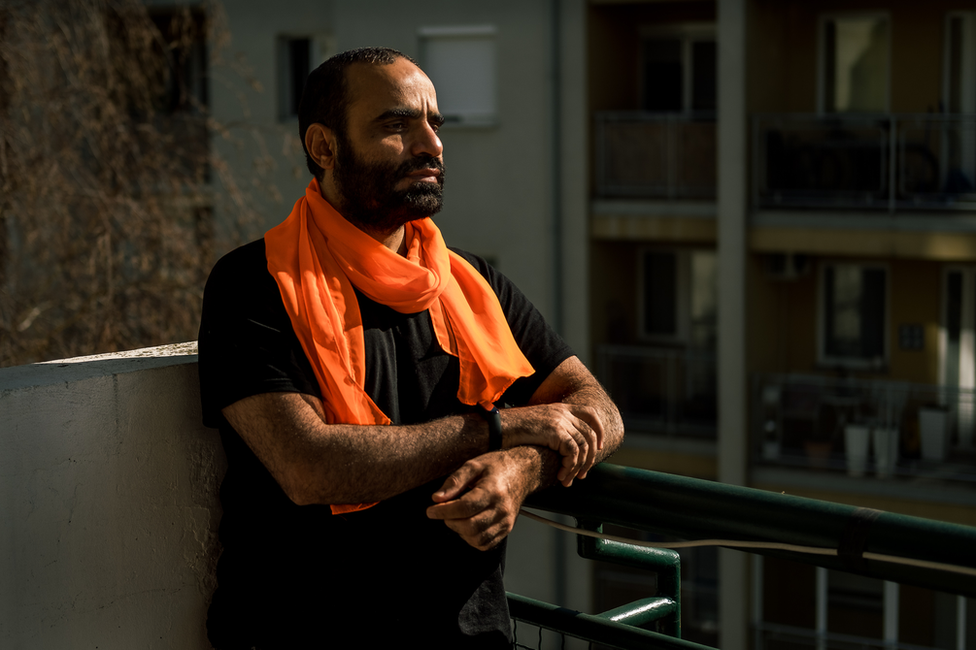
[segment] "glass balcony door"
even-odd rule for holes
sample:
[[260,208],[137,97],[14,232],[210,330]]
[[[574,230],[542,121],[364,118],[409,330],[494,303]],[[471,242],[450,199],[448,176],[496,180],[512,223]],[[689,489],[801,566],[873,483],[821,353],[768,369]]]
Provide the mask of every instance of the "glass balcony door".
[[[973,332],[976,327],[976,267],[951,267],[946,270],[943,285],[943,326],[941,332],[940,358],[942,384],[947,387],[970,389],[976,388],[976,337]],[[976,416],[972,402],[968,400],[960,400],[956,425],[960,446],[969,448],[973,445]]]

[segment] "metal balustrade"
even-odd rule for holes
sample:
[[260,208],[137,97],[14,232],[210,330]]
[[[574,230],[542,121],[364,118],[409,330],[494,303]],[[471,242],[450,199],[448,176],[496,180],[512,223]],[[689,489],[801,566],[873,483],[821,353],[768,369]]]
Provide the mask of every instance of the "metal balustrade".
[[[597,530],[601,524],[615,524],[646,532],[670,535],[689,540],[719,539],[728,548],[751,541],[838,550],[832,555],[809,554],[781,548],[746,549],[753,553],[789,559],[823,567],[970,597],[976,596],[976,555],[976,528],[662,473],[605,464],[592,469],[586,481],[576,481],[570,489],[549,489],[531,496],[526,507],[575,517],[581,530]],[[663,572],[658,593],[606,613],[587,614],[509,594],[511,612],[514,620],[617,648],[676,649],[702,649],[706,647],[680,639],[680,627],[673,622],[680,609],[680,568],[675,568],[673,552],[648,549],[616,542],[606,543],[579,536],[580,555]],[[881,556],[904,559],[917,564],[940,563],[940,569],[877,559]],[[664,632],[642,629],[660,620]],[[962,570],[946,570],[946,564]]]
[[716,195],[717,162],[715,113],[655,113],[636,111],[615,111],[595,113],[595,184],[597,197],[606,198],[713,199]]
[[976,395],[972,389],[882,380],[866,380],[795,374],[762,374],[753,378],[752,414],[756,461],[763,464],[802,467],[826,471],[844,471],[853,476],[871,476],[881,478],[918,477],[971,482],[976,481]]
[[754,117],[753,169],[754,203],[760,207],[820,207],[888,210],[886,211],[976,209],[976,115],[914,114],[822,114],[774,114]]

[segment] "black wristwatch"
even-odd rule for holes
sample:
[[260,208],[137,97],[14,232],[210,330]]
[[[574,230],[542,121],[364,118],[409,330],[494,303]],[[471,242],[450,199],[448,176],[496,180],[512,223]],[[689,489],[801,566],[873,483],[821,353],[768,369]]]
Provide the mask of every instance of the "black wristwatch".
[[502,428],[500,414],[498,409],[494,404],[490,410],[479,405],[478,411],[488,424],[489,432],[489,451],[494,451],[502,448]]

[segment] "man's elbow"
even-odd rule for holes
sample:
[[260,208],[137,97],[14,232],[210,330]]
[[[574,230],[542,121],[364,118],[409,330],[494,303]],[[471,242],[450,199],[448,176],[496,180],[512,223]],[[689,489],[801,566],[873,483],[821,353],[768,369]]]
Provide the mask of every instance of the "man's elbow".
[[610,406],[609,421],[606,428],[606,436],[604,442],[605,457],[611,455],[620,447],[623,442],[625,434],[625,430],[623,422],[616,405],[610,402]]
[[300,465],[294,466],[286,468],[279,468],[271,473],[284,493],[294,504],[302,506],[328,503],[327,496],[322,494],[322,490],[316,487],[306,469]]

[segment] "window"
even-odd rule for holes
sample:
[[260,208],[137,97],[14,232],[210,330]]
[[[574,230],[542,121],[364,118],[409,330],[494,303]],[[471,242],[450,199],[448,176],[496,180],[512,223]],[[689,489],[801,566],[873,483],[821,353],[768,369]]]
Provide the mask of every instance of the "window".
[[890,47],[889,22],[886,16],[834,16],[823,18],[821,22],[821,52],[820,105],[822,112],[887,112],[889,104],[889,73]]
[[851,263],[830,263],[823,266],[821,277],[821,344],[820,357],[822,363],[870,367],[880,367],[887,357],[886,333],[887,272],[884,268]]
[[976,113],[976,12],[954,12],[947,15],[944,92],[944,102],[948,113]]
[[435,87],[440,111],[449,123],[469,125],[493,125],[497,119],[496,31],[493,26],[472,26],[468,27],[433,27],[420,29],[421,65]]
[[[969,267],[948,267],[945,272],[943,282],[943,312],[940,336],[940,357],[942,385],[970,390],[976,388],[976,269]],[[976,436],[976,410],[971,400],[960,400],[954,424],[957,430],[959,443],[968,447]]]
[[717,48],[713,26],[691,25],[662,31],[657,29],[646,29],[642,31],[641,54],[641,100],[643,110],[654,112],[714,112],[717,107]]
[[640,294],[641,316],[640,330],[644,339],[684,343],[695,349],[714,350],[717,336],[717,300],[716,271],[717,259],[713,250],[655,250],[641,251],[639,290]]
[[297,118],[300,103],[306,79],[313,69],[332,54],[333,47],[327,39],[305,35],[303,36],[280,36],[277,40],[278,115],[281,122]]
[[943,149],[941,165],[945,176],[942,180],[947,191],[973,193],[976,188],[976,122],[972,118],[976,113],[976,12],[954,12],[947,15],[946,30],[946,44],[944,66],[944,108],[949,113],[967,115],[969,119],[961,121],[947,121],[941,136]]

